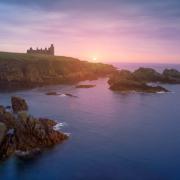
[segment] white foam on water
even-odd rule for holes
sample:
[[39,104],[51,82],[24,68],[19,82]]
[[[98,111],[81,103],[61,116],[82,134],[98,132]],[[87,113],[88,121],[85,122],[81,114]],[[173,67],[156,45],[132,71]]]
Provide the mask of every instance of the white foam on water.
[[61,129],[61,127],[65,126],[66,125],[68,124],[64,122],[63,123],[59,123],[54,126],[53,129],[53,130],[57,131]]
[[158,92],[156,93],[158,94],[165,94],[167,92],[160,91]]
[[61,94],[58,96],[62,97],[66,97],[66,95],[65,94]]
[[72,134],[71,133],[67,133],[67,132],[63,134],[67,135],[68,137]]

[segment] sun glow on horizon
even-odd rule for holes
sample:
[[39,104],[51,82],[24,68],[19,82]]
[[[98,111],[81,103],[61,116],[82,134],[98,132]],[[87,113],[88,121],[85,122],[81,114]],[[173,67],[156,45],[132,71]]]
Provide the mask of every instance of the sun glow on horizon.
[[97,57],[93,57],[92,59],[93,61],[97,61]]

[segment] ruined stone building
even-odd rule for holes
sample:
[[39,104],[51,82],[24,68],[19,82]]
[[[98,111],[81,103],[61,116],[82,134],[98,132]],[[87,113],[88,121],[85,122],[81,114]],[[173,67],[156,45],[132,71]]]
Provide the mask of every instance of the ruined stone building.
[[31,46],[31,48],[27,50],[27,54],[40,54],[49,55],[53,55],[54,57],[54,46],[52,43],[51,46],[49,48],[41,49],[43,48],[40,49],[36,48],[38,49],[33,49]]

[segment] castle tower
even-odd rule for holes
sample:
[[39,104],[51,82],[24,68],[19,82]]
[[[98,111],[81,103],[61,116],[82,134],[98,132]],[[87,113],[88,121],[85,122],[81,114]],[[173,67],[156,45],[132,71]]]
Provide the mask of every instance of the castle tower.
[[54,55],[54,45],[52,43],[49,49],[50,53],[50,55]]

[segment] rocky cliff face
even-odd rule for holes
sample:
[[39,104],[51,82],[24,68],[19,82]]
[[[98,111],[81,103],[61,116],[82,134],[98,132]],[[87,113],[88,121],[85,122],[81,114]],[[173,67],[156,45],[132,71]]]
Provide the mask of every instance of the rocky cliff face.
[[112,65],[107,65],[99,63],[90,63],[85,61],[81,61],[77,59],[65,57],[57,57],[38,55],[17,54],[9,53],[0,53],[0,87],[13,87],[11,86],[20,87],[28,87],[40,85],[56,84],[63,83],[75,83],[83,80],[87,80],[96,79],[99,77],[105,76],[111,73],[115,70]]
[[176,84],[180,84],[180,72],[174,69],[166,69],[162,72],[164,73],[160,73],[151,68],[140,68],[138,69],[132,73],[132,74],[136,80],[138,80],[144,82],[154,82],[167,83]]
[[[54,130],[54,126],[57,124],[54,120],[39,118],[35,118],[24,111],[24,106],[23,106],[16,108],[16,115],[12,112],[8,112],[2,105],[0,108],[0,160],[4,159],[8,157],[13,154],[15,154],[21,157],[25,157],[32,156],[33,154],[42,150],[45,148],[53,146],[59,143],[68,138],[68,136],[58,131]],[[12,107],[14,107],[22,103],[22,98],[14,97],[11,99],[16,99],[16,101],[12,101]],[[25,100],[23,100],[23,103],[26,104]]]
[[164,92],[168,92],[168,90],[160,86],[152,86],[147,83],[149,83],[153,82],[154,83],[158,82],[163,83],[179,83],[180,81],[180,75],[178,78],[178,72],[174,70],[166,70],[161,74],[157,72],[153,69],[149,68],[139,68],[139,69],[133,72],[131,72],[126,70],[116,71],[110,78],[108,82],[111,90],[125,92],[129,91],[144,92],[149,93]]

